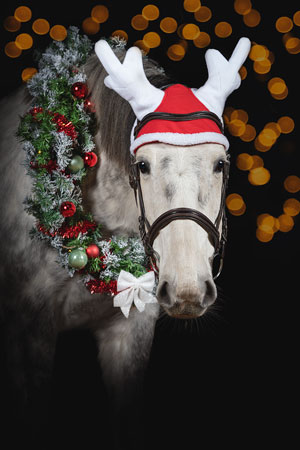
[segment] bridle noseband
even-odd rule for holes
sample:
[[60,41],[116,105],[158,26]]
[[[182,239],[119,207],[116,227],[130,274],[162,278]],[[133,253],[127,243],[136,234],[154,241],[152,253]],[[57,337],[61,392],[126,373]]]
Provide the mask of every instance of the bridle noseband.
[[[219,257],[218,268],[214,277],[215,280],[220,274],[222,269],[227,235],[227,221],[225,213],[225,197],[229,174],[229,162],[226,161],[223,168],[223,178],[220,207],[217,217],[214,223],[205,215],[199,211],[191,208],[176,208],[169,210],[162,214],[150,225],[146,215],[143,197],[140,180],[140,174],[137,162],[133,156],[129,177],[130,186],[134,189],[136,201],[138,196],[138,201],[140,210],[139,223],[140,236],[143,243],[146,255],[149,257],[154,270],[158,275],[157,262],[159,256],[153,248],[153,244],[160,231],[170,223],[175,220],[192,220],[203,228],[208,234],[210,240],[215,249],[213,259]],[[193,120],[201,118],[212,119],[218,126],[223,134],[223,127],[219,118],[213,113],[209,111],[197,111],[197,112],[186,114],[175,114],[156,112],[148,114],[137,124],[134,130],[134,136],[136,137],[140,129],[150,120],[158,119],[161,120],[170,120],[174,121]],[[219,228],[222,220],[222,229],[219,234]]]

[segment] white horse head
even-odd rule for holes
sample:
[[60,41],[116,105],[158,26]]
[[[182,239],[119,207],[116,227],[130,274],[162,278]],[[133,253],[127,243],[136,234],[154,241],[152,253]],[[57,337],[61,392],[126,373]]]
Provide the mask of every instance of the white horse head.
[[[138,133],[132,133],[130,149],[139,171],[140,183],[146,217],[150,225],[165,212],[175,208],[189,208],[200,212],[214,225],[220,211],[224,179],[223,168],[228,162],[227,152],[229,142],[220,131],[222,120],[222,114],[226,99],[231,92],[239,87],[241,81],[238,71],[249,53],[250,41],[243,37],[238,43],[228,62],[217,50],[207,50],[206,56],[209,79],[201,88],[192,90],[181,87],[176,92],[185,96],[184,88],[188,90],[193,102],[199,103],[201,108],[216,118],[218,124],[208,125],[208,132],[202,129],[190,132],[157,132],[156,128],[145,131],[147,125]],[[192,220],[185,220],[179,218],[161,229],[153,243],[153,248],[158,256],[159,282],[157,290],[157,299],[170,316],[181,318],[193,318],[202,315],[218,296],[212,273],[212,263],[215,251],[208,232]],[[170,112],[160,108],[167,96],[164,91],[153,86],[146,77],[143,68],[141,52],[136,48],[129,49],[122,64],[105,41],[99,41],[96,45],[95,50],[108,75],[105,79],[106,86],[112,89],[129,102],[137,118],[137,123],[150,113],[156,111]],[[223,223],[219,222],[217,227],[220,237]],[[206,118],[207,123],[211,124],[212,120]],[[177,114],[181,112],[180,105]]]

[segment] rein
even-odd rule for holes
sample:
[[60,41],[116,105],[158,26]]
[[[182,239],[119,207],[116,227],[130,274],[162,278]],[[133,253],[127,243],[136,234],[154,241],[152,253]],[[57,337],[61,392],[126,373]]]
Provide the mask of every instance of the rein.
[[[218,268],[214,277],[215,280],[220,274],[222,270],[225,251],[225,246],[227,238],[227,221],[225,211],[225,199],[226,191],[229,175],[229,162],[225,162],[223,170],[223,178],[220,207],[217,217],[214,223],[205,215],[199,211],[191,208],[175,208],[167,211],[159,216],[151,225],[147,219],[141,186],[139,168],[134,156],[133,158],[129,178],[129,182],[135,193],[136,203],[138,198],[138,202],[140,211],[139,222],[139,226],[140,236],[143,243],[146,255],[149,257],[154,271],[158,274],[157,262],[159,261],[159,254],[153,249],[153,244],[160,231],[170,223],[175,220],[193,220],[207,232],[210,240],[215,249],[213,259],[219,257]],[[199,111],[194,113],[186,114],[154,113],[147,114],[135,127],[134,134],[136,136],[141,128],[150,120],[160,119],[167,120],[192,120],[196,118],[208,118],[213,120],[223,132],[223,127],[221,121],[215,114],[208,111]],[[220,233],[219,229],[222,221],[222,228]]]

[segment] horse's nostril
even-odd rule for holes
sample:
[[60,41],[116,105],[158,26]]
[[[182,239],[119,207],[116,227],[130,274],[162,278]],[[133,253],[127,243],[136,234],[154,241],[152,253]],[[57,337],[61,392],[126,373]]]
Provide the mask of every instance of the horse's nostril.
[[157,295],[159,301],[162,305],[169,306],[171,305],[171,300],[168,289],[169,287],[169,286],[168,282],[162,282],[162,283],[158,290]]
[[201,302],[201,306],[205,307],[205,308],[211,305],[215,302],[217,296],[217,292],[216,287],[213,281],[211,280],[207,280],[205,281],[206,291],[202,301]]

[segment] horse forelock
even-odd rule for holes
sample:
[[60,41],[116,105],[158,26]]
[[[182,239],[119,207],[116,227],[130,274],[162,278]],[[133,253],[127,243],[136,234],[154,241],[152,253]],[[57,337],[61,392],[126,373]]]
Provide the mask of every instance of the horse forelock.
[[[91,95],[91,99],[95,106],[95,110],[97,122],[97,132],[95,137],[95,141],[98,152],[103,150],[111,160],[114,161],[128,173],[130,165],[130,134],[135,120],[135,116],[130,104],[112,90],[108,88],[104,85],[104,80],[107,74],[96,55],[94,53],[88,60],[84,67],[87,77],[87,81]],[[162,87],[170,82],[170,77],[166,75],[161,67],[154,61],[144,56],[143,61],[145,73],[150,82],[157,87]],[[114,50],[120,61],[123,61],[126,53],[126,49],[116,49]]]

